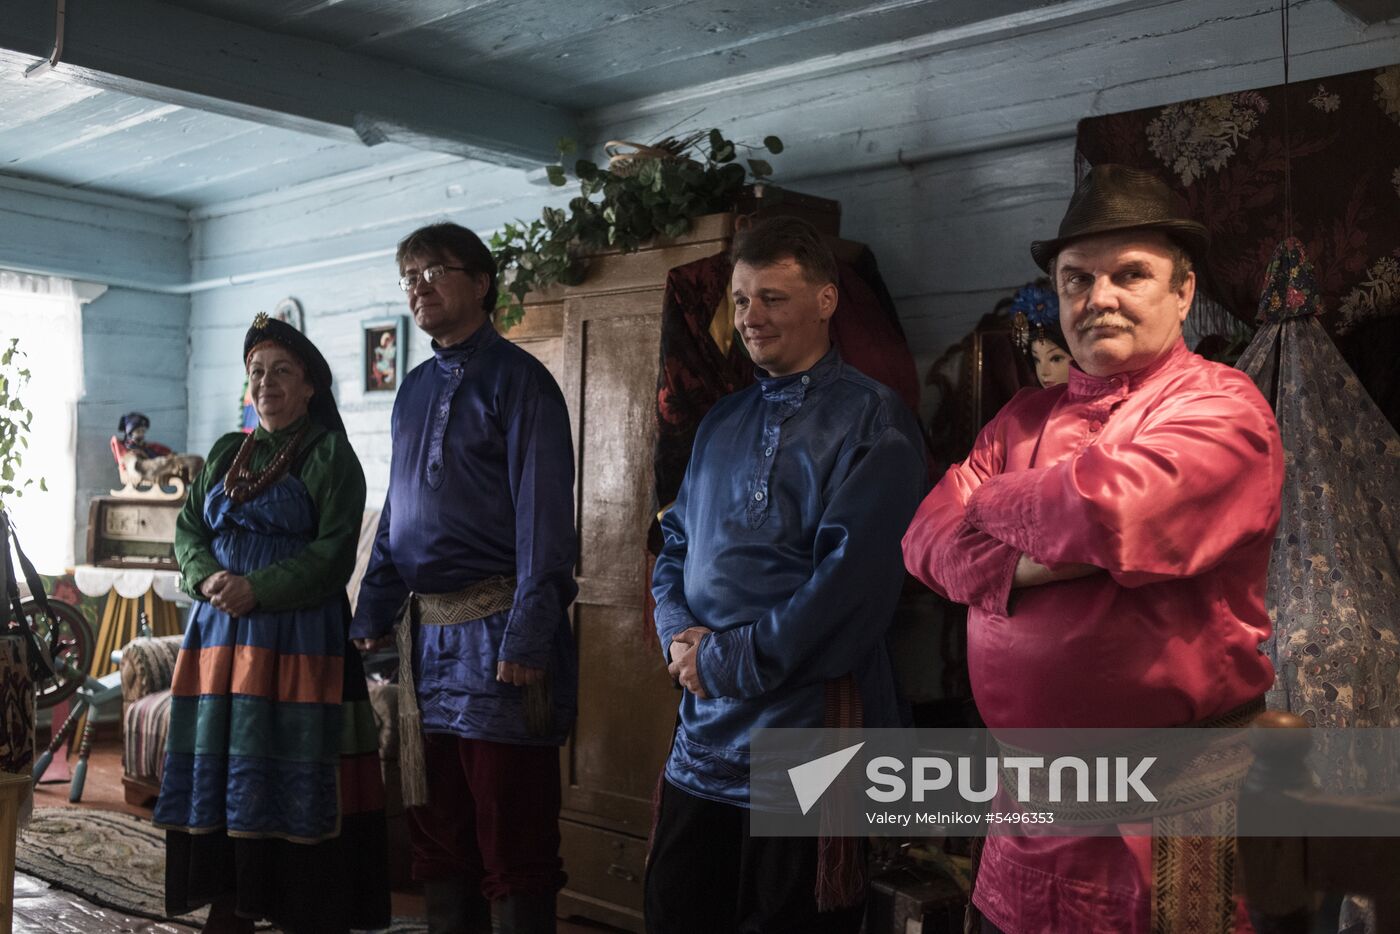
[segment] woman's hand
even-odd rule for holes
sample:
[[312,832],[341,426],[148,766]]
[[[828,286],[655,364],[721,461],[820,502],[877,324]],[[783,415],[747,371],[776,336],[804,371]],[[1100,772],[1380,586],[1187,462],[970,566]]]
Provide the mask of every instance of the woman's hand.
[[218,609],[232,616],[244,616],[256,607],[256,598],[252,588],[246,577],[225,572],[220,572],[226,578],[221,588],[210,598],[210,602]]
[[230,575],[227,571],[222,570],[208,576],[199,584],[198,589],[203,596],[212,602],[216,595],[220,594]]

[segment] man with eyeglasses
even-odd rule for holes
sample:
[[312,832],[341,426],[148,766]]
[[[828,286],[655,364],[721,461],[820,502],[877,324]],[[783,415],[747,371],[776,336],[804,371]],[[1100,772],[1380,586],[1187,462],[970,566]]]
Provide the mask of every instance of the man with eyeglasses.
[[390,482],[374,547],[362,585],[351,634],[362,651],[385,645],[396,628],[400,659],[400,763],[413,843],[413,877],[424,884],[430,934],[554,932],[555,895],[565,882],[559,850],[560,779],[558,753],[575,717],[578,662],[565,610],[574,597],[573,455],[567,410],[561,391],[542,363],[497,334],[490,319],[497,295],[495,262],[477,235],[454,223],[421,227],[398,244],[397,260],[415,324],[432,338],[433,356],[407,373],[393,408]]

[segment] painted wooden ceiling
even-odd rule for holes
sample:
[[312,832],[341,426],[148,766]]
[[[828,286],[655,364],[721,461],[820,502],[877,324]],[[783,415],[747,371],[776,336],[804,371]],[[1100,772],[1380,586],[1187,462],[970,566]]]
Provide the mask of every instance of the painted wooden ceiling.
[[[559,130],[585,124],[590,114],[619,112],[628,102],[760,72],[789,70],[800,82],[803,63],[838,61],[849,53],[931,35],[953,35],[999,19],[1033,30],[1041,10],[1094,6],[1084,0],[420,0],[108,0],[98,3],[68,0],[68,41],[58,69],[26,80],[22,70],[52,44],[52,0],[14,0],[10,23],[0,23],[0,174],[195,208],[257,195],[337,174],[409,164],[426,150],[528,166],[543,161]],[[1108,6],[1146,6],[1162,0],[1118,0]]]
[[757,70],[796,63],[1056,4],[1057,0],[648,0],[248,0],[177,0],[179,6],[270,31],[302,37],[439,75],[512,92],[577,112]]
[[20,67],[0,61],[0,174],[54,183],[67,187],[193,207],[242,198],[326,177],[422,157],[418,151],[395,144],[371,148],[67,81],[53,72],[26,80]]

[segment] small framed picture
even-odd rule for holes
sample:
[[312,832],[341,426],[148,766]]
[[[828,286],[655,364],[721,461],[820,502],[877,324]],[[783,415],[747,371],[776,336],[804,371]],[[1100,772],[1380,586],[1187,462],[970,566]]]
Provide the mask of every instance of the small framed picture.
[[365,393],[395,391],[406,370],[406,319],[403,315],[362,322],[362,355],[363,389]]

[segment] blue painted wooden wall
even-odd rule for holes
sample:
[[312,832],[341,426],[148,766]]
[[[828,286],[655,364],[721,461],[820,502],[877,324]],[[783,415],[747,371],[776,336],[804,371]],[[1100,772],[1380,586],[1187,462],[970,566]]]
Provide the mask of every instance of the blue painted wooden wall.
[[[263,197],[194,212],[193,276],[196,280],[380,251],[378,257],[193,294],[190,323],[189,444],[205,451],[220,434],[231,429],[243,376],[241,350],[244,333],[258,311],[269,311],[284,297],[296,297],[304,308],[306,332],[332,364],[337,401],[366,474],[372,503],[378,505],[387,487],[391,394],[363,392],[361,378],[361,322],[408,313],[405,294],[399,290],[393,252],[399,239],[423,224],[449,219],[484,232],[518,216],[533,216],[558,198],[558,190],[530,184],[521,170],[451,161],[406,174],[356,179],[350,187],[313,186],[311,192],[269,203]],[[427,339],[410,323],[409,367],[423,361],[430,352]]]
[[118,486],[116,466],[108,448],[121,414],[132,410],[144,412],[153,422],[148,437],[180,451],[186,449],[188,421],[187,387],[188,373],[189,298],[114,287],[83,308],[84,375],[85,393],[77,408],[77,556],[85,555],[88,504],[93,496],[106,494]]
[[[186,399],[190,304],[188,296],[156,293],[117,285],[82,308],[84,394],[77,406],[76,555],[85,555],[88,502],[93,495],[104,494],[117,485],[116,469],[107,445],[121,412],[140,410],[152,417],[152,438],[177,448],[184,447],[190,418]],[[0,179],[0,266],[56,274],[100,283],[141,282],[168,287],[190,280],[189,222],[186,212],[168,206],[71,190],[15,179]]]

